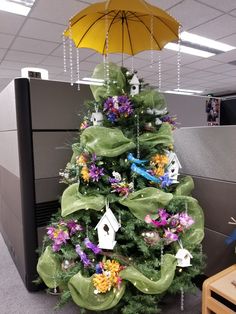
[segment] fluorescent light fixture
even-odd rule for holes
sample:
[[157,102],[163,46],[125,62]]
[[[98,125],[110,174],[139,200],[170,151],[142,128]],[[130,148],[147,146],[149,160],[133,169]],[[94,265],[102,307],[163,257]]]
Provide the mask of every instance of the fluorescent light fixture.
[[182,92],[195,93],[200,93],[198,94],[203,93],[203,91],[197,90],[183,89],[174,89],[174,91]]
[[0,10],[3,11],[20,15],[27,16],[31,9],[31,5],[32,6],[35,0],[30,2],[30,7],[29,4],[27,1],[20,0],[22,1],[14,1],[4,0],[0,0]]
[[[198,49],[193,48],[182,45],[180,47],[180,51],[181,53],[185,53],[201,57],[206,58],[210,57],[215,55],[216,54],[212,53]],[[170,50],[179,51],[179,45],[175,43],[169,43],[163,47]]]
[[49,76],[48,74],[48,70],[40,68],[28,67],[21,69],[21,77],[32,78],[39,78],[43,79],[48,80]]
[[85,78],[81,79],[85,81],[96,82],[104,83],[104,80],[103,79],[99,79],[86,77]]
[[77,81],[76,82],[76,83],[80,84],[89,85],[102,86],[105,84],[101,82],[89,81],[83,80],[79,80]]
[[166,90],[168,91],[164,91],[164,93],[176,94],[187,95],[194,95],[194,93],[188,92],[184,92],[173,90]]
[[181,40],[195,44],[197,44],[201,46],[210,48],[225,52],[235,49],[233,46],[226,44],[204,37],[187,32],[182,32],[180,35]]

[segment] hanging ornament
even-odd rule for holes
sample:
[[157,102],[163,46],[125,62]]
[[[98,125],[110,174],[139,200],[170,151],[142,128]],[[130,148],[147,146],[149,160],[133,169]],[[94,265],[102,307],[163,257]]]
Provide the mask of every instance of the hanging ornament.
[[99,242],[98,247],[102,249],[112,250],[116,244],[115,237],[116,233],[121,226],[117,220],[113,213],[109,207],[109,203],[107,203],[106,206],[106,211],[100,220],[95,228],[95,231],[97,228]]
[[74,260],[64,260],[61,265],[63,271],[66,271],[72,267],[76,265],[75,264]]
[[130,95],[133,96],[139,94],[140,84],[139,80],[136,74],[134,74],[130,82],[129,81],[130,87]]
[[178,262],[177,265],[179,267],[187,267],[192,266],[191,263],[191,258],[193,258],[193,257],[190,252],[186,249],[182,248],[180,248],[176,254],[175,257],[176,257]]
[[166,172],[168,175],[168,176],[172,181],[172,183],[178,183],[179,181],[177,180],[179,175],[179,169],[182,168],[178,158],[176,154],[174,152],[170,151],[166,151],[166,152],[168,159],[168,163],[167,167]]
[[98,111],[98,108],[96,104],[95,107],[95,111],[96,112],[92,113],[91,117],[91,121],[93,124],[93,126],[101,126],[103,122],[103,115],[102,113]]

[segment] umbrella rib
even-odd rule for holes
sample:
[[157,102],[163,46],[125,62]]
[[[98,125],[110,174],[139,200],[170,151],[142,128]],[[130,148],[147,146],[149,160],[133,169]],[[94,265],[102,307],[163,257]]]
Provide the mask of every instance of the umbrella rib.
[[[107,32],[109,36],[109,32],[114,21],[119,14],[120,12],[119,10],[116,15],[114,15],[113,19],[112,19],[108,29]],[[106,46],[106,39],[104,42],[104,46],[102,51],[104,52],[101,54],[104,54]],[[112,12],[111,10],[109,13],[109,15],[111,11]],[[114,9],[113,11],[115,12]],[[108,40],[109,42],[109,37]]]
[[[86,31],[81,38],[77,46],[78,48],[80,44],[89,31],[96,23],[107,15],[111,13],[109,12],[113,12],[111,11],[106,13],[102,15],[100,16],[102,17],[100,17],[93,22]],[[86,17],[86,16],[87,15],[83,16]],[[80,21],[82,19],[81,17]]]
[[[151,35],[151,30],[150,29],[138,16],[134,13],[133,14],[145,27],[149,32]],[[152,33],[153,38],[160,50],[161,50],[161,48],[156,39],[153,35]]]
[[131,39],[130,32],[127,19],[125,16],[125,22],[127,27],[128,35],[130,43],[130,47],[131,49],[132,55],[134,55],[133,50],[132,43]]

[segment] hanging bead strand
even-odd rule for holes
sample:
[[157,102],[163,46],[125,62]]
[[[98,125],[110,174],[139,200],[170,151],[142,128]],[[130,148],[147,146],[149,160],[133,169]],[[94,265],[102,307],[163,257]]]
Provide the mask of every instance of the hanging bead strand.
[[71,23],[70,21],[69,28],[69,52],[70,68],[70,83],[72,87],[73,85],[73,53],[72,38],[72,30]]
[[106,74],[107,88],[107,92],[109,95],[110,89],[110,83],[109,62],[109,41],[108,24],[108,15],[107,13],[105,18],[106,28],[106,37],[105,41],[106,49]]
[[133,75],[134,71],[134,58],[132,54],[131,59],[131,72]]
[[158,60],[158,90],[161,91],[162,79],[162,67],[161,56],[159,53]]
[[137,158],[140,159],[140,117],[138,112],[137,115]]
[[180,74],[181,58],[181,42],[180,37],[181,27],[179,27],[178,40],[178,46],[177,61],[177,88],[178,92],[180,88]]
[[154,60],[154,55],[153,46],[154,40],[153,35],[154,37],[153,30],[153,15],[151,15],[150,28],[151,31],[150,36],[150,59],[151,57],[150,64],[150,68],[153,68]]
[[64,35],[63,36],[63,58],[64,72],[66,73],[67,72],[67,68],[66,55],[66,39]]
[[80,57],[79,48],[77,48],[76,53],[77,70],[77,74],[78,88],[78,92],[80,89],[80,81],[79,83],[80,79]]
[[181,296],[180,304],[181,302],[180,307],[181,311],[184,311],[184,290],[181,286],[180,290]]

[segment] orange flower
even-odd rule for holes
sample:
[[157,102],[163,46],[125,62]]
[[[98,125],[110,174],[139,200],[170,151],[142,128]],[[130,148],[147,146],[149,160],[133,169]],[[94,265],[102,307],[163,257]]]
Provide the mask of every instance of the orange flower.
[[76,157],[76,161],[79,166],[85,166],[87,161],[87,156],[83,154],[80,155]]
[[164,168],[163,167],[159,167],[157,168],[156,168],[153,170],[155,175],[158,176],[163,176],[164,174]]
[[164,165],[168,164],[168,157],[165,155],[156,154],[156,155],[151,158],[151,162],[155,164],[156,165],[157,163],[160,167],[160,165]]
[[93,278],[93,284],[100,294],[101,293],[105,293],[111,289],[111,283],[108,277],[104,274],[95,274]]

